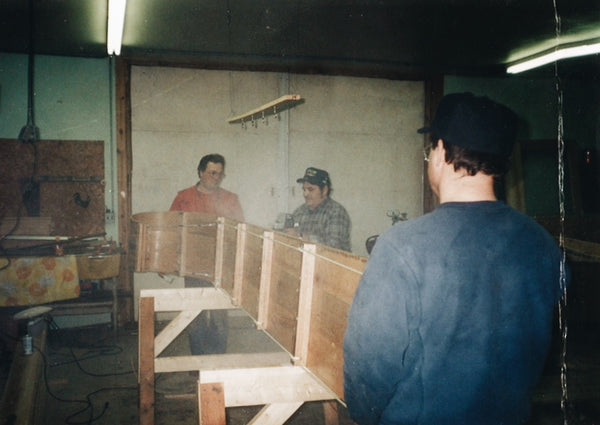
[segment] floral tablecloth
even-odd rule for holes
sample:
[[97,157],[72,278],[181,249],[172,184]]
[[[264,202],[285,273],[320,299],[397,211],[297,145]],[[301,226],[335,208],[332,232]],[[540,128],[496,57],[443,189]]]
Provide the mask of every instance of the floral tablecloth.
[[26,257],[0,258],[0,306],[28,306],[79,297],[80,291],[77,263],[74,254],[60,257]]

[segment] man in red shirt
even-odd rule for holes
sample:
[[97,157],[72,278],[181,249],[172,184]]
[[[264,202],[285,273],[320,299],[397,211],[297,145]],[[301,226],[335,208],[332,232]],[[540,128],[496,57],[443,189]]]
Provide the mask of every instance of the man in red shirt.
[[198,175],[200,179],[196,185],[183,190],[179,191],[170,208],[171,211],[199,212],[202,213],[213,214],[230,218],[240,221],[244,220],[242,209],[238,199],[237,195],[220,187],[221,182],[225,176],[225,160],[223,156],[219,154],[210,154],[204,156],[200,161],[198,168]]
[[[237,195],[219,187],[225,175],[225,158],[219,154],[210,154],[203,156],[198,165],[198,175],[200,180],[193,186],[178,192],[170,207],[170,211],[198,212],[231,218],[240,221],[244,220],[243,213]],[[188,327],[188,332],[190,348],[193,355],[222,353],[226,351],[228,330],[228,316],[226,310],[204,310]],[[185,287],[209,287],[213,286],[211,282],[204,280],[185,276]]]

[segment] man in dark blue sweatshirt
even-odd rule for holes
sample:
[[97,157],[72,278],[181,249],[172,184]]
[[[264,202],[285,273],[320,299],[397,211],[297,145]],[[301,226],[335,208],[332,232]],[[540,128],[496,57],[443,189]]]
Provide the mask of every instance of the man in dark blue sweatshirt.
[[541,374],[551,337],[554,309],[566,288],[567,280],[562,253],[553,238],[532,219],[496,199],[494,180],[505,176],[516,135],[516,116],[507,108],[487,98],[463,93],[444,96],[430,126],[418,131],[432,133],[432,145],[426,154],[428,180],[440,203],[435,210],[418,218],[396,224],[379,237],[370,257],[350,310],[344,344],[345,401],[352,418],[360,425],[418,424],[423,425],[517,425],[527,420],[532,392]]

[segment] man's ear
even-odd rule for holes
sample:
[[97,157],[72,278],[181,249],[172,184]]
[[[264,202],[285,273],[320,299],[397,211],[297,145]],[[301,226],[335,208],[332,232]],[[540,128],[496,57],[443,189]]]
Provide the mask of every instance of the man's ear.
[[445,162],[445,151],[442,139],[438,139],[437,141],[433,143],[433,146],[432,151],[430,157],[430,162],[433,162],[435,166],[436,165],[440,165]]

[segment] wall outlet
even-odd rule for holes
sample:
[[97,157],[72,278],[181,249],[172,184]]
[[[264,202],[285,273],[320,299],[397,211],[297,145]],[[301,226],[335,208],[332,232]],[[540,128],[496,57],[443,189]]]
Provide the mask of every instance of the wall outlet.
[[105,221],[107,224],[111,224],[115,222],[115,216],[114,211],[109,210],[107,209],[105,213]]

